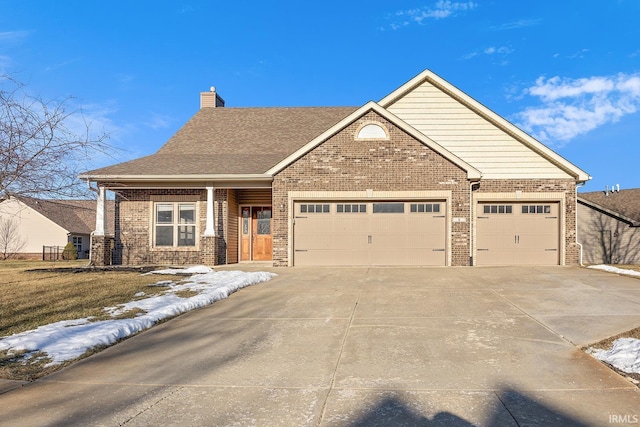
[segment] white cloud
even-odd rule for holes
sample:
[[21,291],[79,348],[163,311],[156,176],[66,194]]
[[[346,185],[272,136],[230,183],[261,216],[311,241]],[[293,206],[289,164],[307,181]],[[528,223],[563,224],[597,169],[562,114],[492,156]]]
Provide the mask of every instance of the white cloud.
[[465,55],[460,59],[464,60],[468,60],[476,57],[481,54],[490,55],[501,55],[505,56],[511,54],[513,51],[513,49],[505,46],[497,47],[492,46],[480,51],[475,51]]
[[23,30],[19,30],[17,31],[10,31],[0,32],[0,42],[5,42],[18,41],[23,39],[27,37],[30,33],[31,32]]
[[499,31],[516,29],[528,27],[535,26],[541,23],[543,21],[540,19],[522,19],[510,22],[497,26],[491,27],[491,29]]
[[401,18],[400,20],[391,24],[391,28],[395,30],[408,26],[412,23],[423,24],[425,20],[437,20],[455,16],[459,13],[469,11],[474,9],[479,5],[473,1],[463,2],[458,2],[447,0],[439,0],[432,6],[406,10],[397,11],[394,15],[395,18]]
[[506,55],[511,53],[514,51],[511,48],[502,46],[503,47],[490,47],[484,50],[484,53],[489,55],[494,54],[499,54]]
[[640,74],[620,74],[613,76],[595,76],[586,78],[572,79],[557,77],[547,78],[541,77],[536,80],[535,85],[525,90],[525,95],[540,98],[541,105],[528,108],[516,115],[517,124],[543,142],[556,145],[562,145],[579,135],[587,133],[603,125],[616,122],[624,116],[635,113],[640,110]]

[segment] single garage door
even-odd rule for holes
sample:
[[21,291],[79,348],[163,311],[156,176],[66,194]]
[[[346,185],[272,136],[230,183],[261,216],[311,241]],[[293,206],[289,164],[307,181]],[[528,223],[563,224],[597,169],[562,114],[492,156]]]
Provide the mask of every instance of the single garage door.
[[405,201],[363,202],[359,201],[327,202],[310,201],[294,203],[294,265],[299,266],[417,265],[424,266],[446,264],[446,210],[444,201]]
[[559,220],[559,203],[541,203],[479,203],[477,209],[477,222],[476,265],[559,265],[559,260],[560,225]]

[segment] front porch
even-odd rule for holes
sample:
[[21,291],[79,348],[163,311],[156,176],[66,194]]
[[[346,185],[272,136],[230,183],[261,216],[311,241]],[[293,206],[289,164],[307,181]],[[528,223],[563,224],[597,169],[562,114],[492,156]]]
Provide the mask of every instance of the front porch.
[[[91,261],[93,265],[186,265],[201,264],[213,266],[250,261],[272,261],[272,188],[222,188],[210,186],[186,188],[109,188],[101,185],[96,216],[96,228],[91,237]],[[112,236],[104,234],[104,202],[106,189],[115,192],[115,232]]]

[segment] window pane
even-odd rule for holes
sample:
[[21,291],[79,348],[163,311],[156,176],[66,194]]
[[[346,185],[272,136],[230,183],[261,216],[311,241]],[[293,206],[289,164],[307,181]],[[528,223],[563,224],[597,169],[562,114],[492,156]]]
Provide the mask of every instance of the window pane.
[[360,207],[360,212],[362,213],[366,212],[366,206],[365,204],[361,204]]
[[243,222],[243,234],[245,234],[245,235],[249,233],[249,208],[243,208],[242,212]]
[[163,224],[169,224],[173,223],[173,204],[156,204],[156,222]]
[[307,206],[305,205],[300,205],[300,212],[303,213],[307,213]]
[[315,208],[316,213],[321,213],[323,210],[322,205],[318,204],[317,204]]
[[505,206],[503,205],[499,205],[498,208],[498,212],[501,213],[505,213]]
[[433,212],[438,213],[440,212],[440,205],[438,204],[434,204],[433,207]]
[[551,213],[551,210],[549,205],[545,205],[544,208],[544,213],[547,214]]
[[425,212],[430,213],[433,211],[433,205],[431,204],[426,204],[425,207]]
[[271,209],[262,209],[264,210],[257,211],[257,219],[270,219],[271,217]]
[[195,246],[195,226],[191,225],[189,226],[178,226],[178,246]]
[[325,204],[324,206],[323,204],[323,213],[329,213],[330,211],[330,206],[329,204]]
[[173,226],[156,226],[156,246],[173,246]]
[[271,219],[269,218],[261,218],[257,220],[257,234],[262,235],[267,235],[271,234]]
[[497,213],[497,205],[492,205],[491,208],[491,213]]
[[404,203],[373,203],[373,213],[404,213]]
[[344,206],[344,210],[346,213],[350,213],[351,211],[351,205],[348,205],[348,204]]
[[342,213],[343,211],[343,206],[342,204],[338,204],[337,207],[337,211],[338,213]]
[[307,208],[309,213],[315,213],[314,205],[308,205]]
[[410,207],[410,212],[417,212],[417,204],[411,204]]
[[485,214],[491,213],[490,212],[490,207],[491,206],[485,205],[483,210]]
[[179,207],[179,224],[195,224],[195,205],[191,204],[180,204]]
[[512,207],[511,205],[507,205],[506,208],[506,212],[507,214],[511,214],[512,212]]
[[524,205],[522,207],[522,213],[524,214],[528,213],[528,206]]

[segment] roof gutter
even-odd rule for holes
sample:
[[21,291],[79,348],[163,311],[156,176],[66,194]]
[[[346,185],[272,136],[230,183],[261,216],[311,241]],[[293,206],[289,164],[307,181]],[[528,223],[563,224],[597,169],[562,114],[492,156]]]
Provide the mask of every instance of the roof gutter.
[[88,182],[96,182],[100,181],[109,182],[147,182],[152,181],[166,183],[182,182],[223,181],[259,181],[270,182],[274,179],[271,175],[259,174],[248,174],[244,175],[236,174],[205,174],[183,175],[94,175],[82,174],[77,177]]

